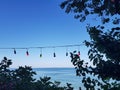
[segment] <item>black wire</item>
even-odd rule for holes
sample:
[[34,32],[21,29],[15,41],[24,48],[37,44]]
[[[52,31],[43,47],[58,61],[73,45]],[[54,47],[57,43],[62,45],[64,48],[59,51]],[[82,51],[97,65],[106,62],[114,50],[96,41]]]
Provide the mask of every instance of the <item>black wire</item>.
[[18,47],[14,48],[16,47],[12,48],[14,47],[10,48],[0,48],[1,49],[16,49],[14,50],[19,49],[35,49],[42,48],[40,49],[45,48],[58,48],[67,47],[71,47],[82,46],[86,44],[74,44],[72,45],[67,45],[55,46],[49,46],[37,47]]

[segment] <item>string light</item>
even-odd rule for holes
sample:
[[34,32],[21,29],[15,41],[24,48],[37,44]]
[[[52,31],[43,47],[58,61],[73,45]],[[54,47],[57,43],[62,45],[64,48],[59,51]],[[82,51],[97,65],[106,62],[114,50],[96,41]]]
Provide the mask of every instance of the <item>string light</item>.
[[66,56],[68,56],[68,48],[66,48]]
[[54,50],[53,57],[56,57],[55,48],[54,46]]
[[78,51],[78,56],[80,56],[80,51]]
[[42,48],[40,48],[40,57],[42,57]]
[[68,52],[66,52],[66,56],[68,56]]
[[29,53],[27,48],[26,55],[29,56]]
[[78,56],[80,56],[80,47],[78,45]]
[[55,51],[53,54],[53,57],[56,57]]
[[16,54],[16,50],[14,48],[14,54]]
[[[26,55],[29,56],[28,48],[29,49],[40,49],[40,57],[42,57],[42,49],[49,48],[53,48],[54,49],[53,56],[54,57],[56,57],[55,48],[61,48],[65,47],[66,49],[66,56],[68,56],[68,46],[69,48],[72,47],[79,47],[84,45],[86,44],[72,44],[74,45],[69,45],[55,46],[51,46],[37,47],[24,47],[20,48],[22,47],[14,48],[16,47],[12,48],[14,47],[10,48],[0,48],[1,49],[14,49],[14,54],[16,54],[16,50],[21,49],[28,49],[26,51]],[[80,57],[80,50],[78,48],[78,54]]]

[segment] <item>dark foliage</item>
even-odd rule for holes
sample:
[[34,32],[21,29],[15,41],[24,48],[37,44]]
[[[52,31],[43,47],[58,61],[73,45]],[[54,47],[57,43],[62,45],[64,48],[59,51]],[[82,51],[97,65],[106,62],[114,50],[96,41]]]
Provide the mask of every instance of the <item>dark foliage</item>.
[[[82,22],[86,20],[88,15],[94,15],[92,16],[98,15],[98,16],[102,23],[100,24],[102,25],[94,26],[88,25],[86,25],[87,31],[90,36],[91,41],[86,41],[84,42],[87,47],[89,47],[88,56],[93,65],[90,66],[89,63],[84,60],[81,60],[77,54],[75,53],[71,53],[72,62],[76,69],[76,75],[82,77],[82,83],[83,83],[86,90],[95,90],[97,89],[102,90],[100,89],[107,90],[120,90],[120,82],[119,84],[120,78],[120,29],[119,25],[120,21],[120,0],[66,0],[60,4],[61,7],[63,10],[64,8],[66,13],[70,13],[70,12],[74,13],[76,19],[80,19],[80,22]],[[110,29],[106,29],[106,24],[110,23],[109,24],[112,26],[108,28]],[[91,75],[90,77],[88,76]],[[96,78],[91,78],[94,77]]]
[[50,81],[51,78],[46,76],[46,77],[41,78],[41,76],[39,80],[34,79],[33,76],[37,74],[32,70],[32,68],[28,66],[23,67],[21,66],[17,69],[12,70],[9,68],[12,63],[11,60],[10,60],[5,57],[4,58],[1,62],[0,65],[0,90],[73,90],[73,86],[72,88],[71,85],[68,85],[63,87],[59,86],[60,84],[61,83],[57,81],[53,82]]
[[[65,12],[68,13],[72,12],[76,15],[74,16],[77,20],[79,18],[81,22],[85,20],[86,20],[86,16],[93,14],[98,14],[96,15],[103,16],[103,15],[107,16],[111,15],[112,16],[116,14],[120,14],[120,0],[65,0],[65,1],[60,4],[62,5],[60,5],[63,10],[65,7]],[[109,18],[104,18],[104,21],[107,22],[109,21]]]

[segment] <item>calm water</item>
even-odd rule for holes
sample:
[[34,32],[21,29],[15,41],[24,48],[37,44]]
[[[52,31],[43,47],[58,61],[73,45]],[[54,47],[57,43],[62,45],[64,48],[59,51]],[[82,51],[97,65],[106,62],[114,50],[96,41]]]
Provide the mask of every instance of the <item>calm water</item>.
[[74,90],[79,90],[79,86],[81,86],[82,85],[80,81],[81,81],[80,77],[77,77],[75,71],[75,69],[73,68],[36,68],[32,70],[36,71],[37,75],[34,77],[38,79],[40,78],[38,77],[42,77],[47,76],[51,77],[51,80],[54,81],[60,81],[62,86],[66,86],[66,83],[71,83],[74,88]]

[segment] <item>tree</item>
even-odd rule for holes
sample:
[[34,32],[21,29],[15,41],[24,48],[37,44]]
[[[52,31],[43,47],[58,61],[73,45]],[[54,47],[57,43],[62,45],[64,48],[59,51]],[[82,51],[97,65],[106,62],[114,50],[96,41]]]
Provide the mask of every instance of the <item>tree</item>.
[[60,86],[60,82],[56,81],[54,82],[50,81],[51,79],[51,77],[48,77],[46,76],[42,78],[41,76],[39,80],[37,80],[32,76],[36,75],[36,72],[34,71],[33,70],[30,66],[21,66],[17,69],[10,69],[10,65],[12,65],[12,61],[9,59],[6,58],[8,57],[4,57],[2,61],[0,63],[0,90],[73,90],[73,87],[70,86],[72,85],[67,83],[67,86]]
[[[120,82],[119,84],[120,78],[120,29],[119,25],[120,21],[120,0],[67,0],[63,2],[60,5],[62,9],[65,9],[65,12],[68,13],[73,12],[75,18],[80,20],[80,22],[82,22],[86,20],[88,16],[93,16],[97,15],[101,21],[102,23],[99,25],[97,25],[91,26],[90,23],[87,25],[86,26],[87,31],[90,36],[91,41],[86,41],[84,42],[87,47],[89,47],[88,56],[90,60],[93,64],[93,66],[89,66],[88,62],[84,61],[86,60],[81,60],[77,54],[75,53],[71,53],[71,60],[76,69],[76,74],[79,76],[83,76],[82,83],[83,81],[84,87],[88,90],[93,90],[97,89],[95,87],[96,85],[98,89],[111,90],[120,90]],[[106,27],[106,24],[110,23],[111,27],[110,26],[108,30]],[[90,75],[97,77],[93,79],[92,77],[88,77],[88,74],[92,74]]]
[[[9,88],[11,88],[12,84],[9,82],[12,80],[11,75],[12,77],[11,72],[9,69],[9,67],[12,63],[11,60],[6,58],[7,57],[4,57],[0,64],[0,90],[6,90]],[[9,89],[10,90],[12,89]]]

